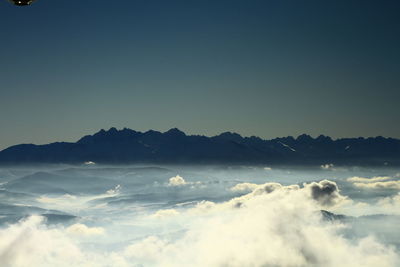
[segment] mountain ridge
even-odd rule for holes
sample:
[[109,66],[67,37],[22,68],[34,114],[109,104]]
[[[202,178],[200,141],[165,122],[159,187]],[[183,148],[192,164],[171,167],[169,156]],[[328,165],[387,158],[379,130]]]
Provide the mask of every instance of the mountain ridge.
[[231,132],[225,132],[215,136],[187,135],[176,127],[164,132],[160,132],[152,130],[141,132],[126,128],[119,130],[113,127],[108,130],[103,129],[91,135],[84,136],[75,142],[56,142],[42,145],[28,144],[23,144],[12,146],[0,151],[0,164],[47,163],[82,163],[88,161],[113,164],[124,163],[226,163],[281,164],[321,164],[328,163],[351,164],[400,164],[400,140],[394,138],[376,137],[340,138],[335,140],[328,136],[320,135],[315,138],[305,134],[294,137],[290,136],[271,139],[263,139],[256,136],[244,137],[237,133]]

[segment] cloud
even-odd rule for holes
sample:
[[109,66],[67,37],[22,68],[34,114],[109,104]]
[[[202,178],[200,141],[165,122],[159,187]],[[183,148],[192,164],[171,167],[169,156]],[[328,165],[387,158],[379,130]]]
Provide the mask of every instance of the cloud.
[[375,182],[384,181],[392,179],[391,177],[385,176],[378,176],[370,178],[367,178],[355,176],[356,177],[351,177],[347,179],[348,182],[357,183],[355,182],[364,183],[370,183]]
[[187,183],[184,179],[184,178],[178,175],[174,177],[170,177],[168,185],[171,186],[182,186],[187,184]]
[[80,250],[63,232],[56,229],[48,229],[42,226],[43,217],[33,216],[19,223],[0,230],[0,266],[18,267],[33,266],[77,266],[81,264],[82,254]]
[[304,189],[309,191],[310,194],[312,199],[316,201],[321,205],[327,207],[335,206],[335,205],[339,204],[347,199],[347,198],[339,194],[339,189],[336,183],[328,180],[322,180],[324,181],[317,182],[313,182],[309,184],[304,184]]
[[[32,266],[45,267],[68,267],[72,266],[81,267],[106,267],[110,266],[125,267],[135,266],[128,262],[121,252],[104,252],[106,253],[92,251],[77,242],[76,236],[68,233],[68,228],[58,227],[49,228],[43,223],[45,219],[39,216],[32,216],[28,218],[0,230],[0,266],[11,267],[28,267]],[[87,228],[92,230],[93,233],[93,228]]]
[[177,210],[173,209],[166,209],[162,210],[158,210],[155,214],[154,212],[153,217],[158,218],[162,218],[174,216],[179,215],[179,212]]
[[55,197],[41,196],[38,198],[36,200],[41,203],[48,204],[59,204],[70,201],[78,199],[77,198],[77,197],[73,195],[67,194],[65,194],[59,197]]
[[377,204],[382,209],[386,210],[386,213],[391,214],[400,214],[400,193],[390,197],[386,197],[379,200]]
[[320,166],[321,169],[326,170],[333,170],[334,168],[334,164],[324,164]]
[[400,190],[400,180],[395,181],[378,182],[366,183],[354,183],[353,185],[356,187],[366,189],[389,189]]
[[117,185],[116,187],[107,191],[106,193],[109,195],[115,196],[119,194],[121,189],[121,185]]
[[231,188],[230,189],[231,191],[236,192],[250,192],[254,190],[259,186],[258,184],[250,183],[240,183],[238,184],[237,184]]
[[267,171],[271,171],[273,169],[270,167],[264,167],[263,169]]
[[104,228],[100,227],[89,227],[83,224],[77,223],[79,224],[76,224],[69,226],[66,230],[67,233],[80,236],[86,236],[84,237],[90,236],[103,235],[105,232]]
[[[319,211],[323,205],[333,207],[344,200],[335,182],[325,180],[301,185],[282,185],[278,183],[269,183],[258,185],[251,193],[220,203],[202,201],[190,209],[181,208],[179,213],[174,210],[159,210],[158,215],[174,215],[170,218],[184,224],[186,228],[178,234],[157,236],[153,234],[142,239],[114,248],[113,252],[93,251],[72,237],[71,231],[83,236],[88,232],[93,232],[96,227],[89,227],[78,223],[67,228],[59,226],[52,228],[43,225],[41,217],[32,217],[19,223],[0,230],[0,266],[22,267],[29,266],[97,266],[101,267],[110,266],[122,267],[137,266],[189,266],[198,267],[202,266],[217,267],[223,266],[238,267],[246,266],[305,267],[311,266],[320,267],[334,267],[338,266],[351,267],[392,267],[399,266],[399,256],[393,248],[382,245],[371,237],[349,240],[345,238],[342,232],[344,225],[324,220]],[[145,216],[140,220],[152,219]]]
[[[319,211],[321,205],[334,205],[341,198],[337,185],[333,182],[325,180],[318,182],[306,184],[301,187],[297,185],[284,186],[277,183],[270,183],[261,185],[250,193],[223,203],[216,203],[208,201],[199,202],[197,206],[185,213],[178,215],[185,217],[190,223],[185,233],[176,239],[172,239],[150,236],[129,246],[123,253],[131,262],[140,263],[146,266],[209,266],[213,267],[226,266],[236,267],[243,266],[273,266],[304,267],[308,266],[329,267],[343,266],[348,267],[373,267],[378,266],[395,267],[399,262],[399,258],[394,249],[383,245],[370,237],[350,241],[345,239],[341,231],[344,226],[337,222],[328,222],[323,219]],[[232,204],[239,201],[243,204],[239,208]],[[194,215],[191,211],[199,212]],[[200,210],[206,214],[201,215]]]
[[400,180],[395,180],[398,178],[395,178],[387,176],[378,176],[370,178],[359,177],[355,176],[357,177],[351,177],[347,179],[347,181],[353,183],[354,186],[358,188],[367,189],[387,189],[400,190]]
[[129,259],[133,259],[135,261],[145,264],[154,263],[158,261],[163,261],[162,257],[169,253],[173,252],[177,253],[179,251],[173,251],[175,250],[174,246],[163,240],[155,236],[150,236],[141,241],[131,245],[124,249],[123,255]]
[[328,180],[324,180],[322,181],[309,183],[311,184],[304,183],[302,188],[298,185],[294,185],[284,186],[278,183],[267,183],[259,185],[255,184],[248,183],[244,183],[238,184],[231,188],[232,191],[239,192],[253,190],[247,194],[237,198],[232,199],[229,203],[233,203],[233,206],[238,207],[242,205],[248,200],[258,195],[267,194],[277,191],[280,191],[288,193],[291,191],[299,191],[306,196],[311,199],[315,201],[322,207],[331,207],[339,204],[347,200],[347,197],[341,195],[338,187],[336,183]]

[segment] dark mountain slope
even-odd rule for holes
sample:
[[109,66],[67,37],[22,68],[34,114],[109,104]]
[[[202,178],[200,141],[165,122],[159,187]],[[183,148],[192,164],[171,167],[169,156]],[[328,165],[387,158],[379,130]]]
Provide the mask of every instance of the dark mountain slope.
[[228,132],[212,137],[193,135],[187,135],[176,128],[163,133],[151,130],[143,133],[128,129],[117,130],[116,128],[112,128],[107,131],[102,130],[92,135],[85,136],[75,143],[62,142],[43,145],[24,144],[10,147],[0,152],[0,164],[54,163],[82,163],[88,161],[111,164],[140,163],[211,163],[294,164],[319,164],[328,163],[351,164],[400,164],[400,139],[378,137],[374,138],[350,138],[333,140],[329,137],[322,135],[316,138],[306,135],[301,135],[297,138],[289,137],[266,140],[256,137],[243,137],[238,134]]

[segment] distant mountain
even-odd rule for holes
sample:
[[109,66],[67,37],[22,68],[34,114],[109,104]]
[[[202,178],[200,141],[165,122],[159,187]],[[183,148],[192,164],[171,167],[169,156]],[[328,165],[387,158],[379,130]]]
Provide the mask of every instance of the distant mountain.
[[85,136],[75,143],[60,142],[43,145],[23,144],[10,147],[0,152],[0,164],[68,163],[75,164],[92,161],[97,163],[114,164],[141,163],[152,163],[203,164],[207,163],[268,164],[357,164],[361,165],[372,164],[384,165],[382,164],[400,165],[400,139],[379,137],[371,138],[348,138],[333,140],[329,137],[322,135],[316,138],[306,135],[301,135],[296,138],[290,136],[288,137],[265,140],[255,136],[243,137],[236,133],[226,132],[214,137],[209,137],[197,135],[187,135],[183,132],[175,128],[163,133],[151,130],[144,133],[125,128],[121,130],[112,128],[107,131],[103,129],[92,135]]

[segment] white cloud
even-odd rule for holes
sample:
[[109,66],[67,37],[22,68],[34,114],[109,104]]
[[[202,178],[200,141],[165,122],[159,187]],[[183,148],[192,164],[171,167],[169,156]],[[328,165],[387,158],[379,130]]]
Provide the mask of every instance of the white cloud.
[[354,183],[354,186],[359,187],[357,188],[372,189],[389,189],[400,190],[400,180],[396,181],[391,181],[381,182],[363,183]]
[[258,184],[250,183],[240,183],[238,184],[237,184],[231,188],[230,189],[231,191],[236,192],[250,192],[254,190],[259,186]]
[[70,226],[66,229],[66,232],[73,235],[84,236],[86,237],[89,236],[103,235],[105,232],[104,228],[100,227],[89,227],[83,224],[78,223]]
[[400,193],[399,193],[394,196],[388,197],[383,198],[378,201],[378,206],[386,210],[386,213],[391,214],[400,214]]
[[40,225],[44,218],[33,216],[28,219],[4,229],[0,230],[0,266],[18,267],[39,266],[82,266],[82,254],[79,248],[61,231],[54,229],[48,229]]
[[[85,245],[72,238],[71,228],[85,233],[97,227],[89,227],[76,224],[66,229],[60,226],[51,229],[42,224],[40,217],[33,217],[27,220],[0,230],[0,266],[22,267],[33,266],[60,266],[97,267],[114,266],[118,267],[139,266],[169,266],[218,267],[222,266],[239,267],[245,266],[306,267],[312,266],[319,267],[397,267],[400,262],[399,256],[393,248],[382,245],[371,237],[351,240],[346,239],[341,232],[343,225],[338,222],[325,221],[319,211],[322,207],[333,208],[347,199],[341,195],[336,183],[325,180],[308,184],[284,186],[278,183],[268,183],[257,186],[252,192],[225,202],[217,203],[206,201],[199,202],[196,207],[185,211],[183,207],[177,215],[174,210],[161,210],[159,214],[178,216],[185,225],[185,232],[174,236],[166,235],[162,237],[153,235],[131,243],[113,252],[96,252],[85,249]],[[398,202],[397,198],[382,200],[382,205],[393,205]]]
[[[127,248],[124,255],[130,258],[133,262],[139,262],[146,266],[209,266],[213,267],[226,266],[236,267],[243,266],[271,266],[304,267],[308,266],[329,267],[343,266],[348,267],[373,267],[378,266],[395,267],[399,262],[399,257],[393,249],[382,245],[370,237],[351,242],[343,237],[340,231],[343,226],[337,223],[324,221],[319,211],[321,205],[334,205],[341,197],[335,183],[326,180],[316,183],[305,184],[302,188],[296,185],[285,186],[275,183],[261,185],[251,193],[220,204],[207,201],[201,202],[187,214],[181,214],[181,216],[190,216],[191,211],[206,212],[206,214],[197,213],[192,217],[197,219],[189,225],[186,234],[175,240],[170,240],[152,236],[136,243]],[[239,206],[233,204],[241,202]]]
[[178,175],[174,177],[170,177],[168,185],[171,186],[182,186],[187,184],[187,183],[184,179],[184,178]]
[[385,176],[378,176],[370,178],[367,178],[355,176],[347,179],[348,182],[357,183],[355,182],[364,183],[370,183],[375,182],[384,181],[392,179],[391,177]]
[[163,257],[167,254],[171,252],[175,253],[179,251],[174,251],[174,247],[167,242],[162,240],[155,236],[149,236],[143,240],[129,246],[123,251],[123,255],[129,259],[132,259],[139,262],[144,264],[153,263],[153,264],[158,261],[163,261]]
[[394,178],[387,176],[378,176],[370,178],[359,177],[355,176],[357,177],[351,177],[347,179],[348,182],[352,182],[355,187],[365,189],[389,189],[400,190],[400,180],[395,180],[398,178]]
[[256,196],[264,194],[268,194],[277,191],[282,191],[288,193],[291,191],[299,191],[306,196],[311,199],[317,202],[322,207],[331,207],[340,204],[348,199],[346,197],[341,195],[338,187],[335,182],[324,180],[319,182],[313,182],[309,184],[304,183],[302,188],[298,185],[294,185],[284,186],[278,183],[267,183],[259,185],[256,184],[246,183],[237,184],[237,185],[231,188],[231,190],[236,191],[245,191],[252,190],[252,192],[237,198],[235,198],[230,201],[234,206],[239,207],[243,204],[248,200]]
[[156,218],[162,218],[175,216],[180,214],[179,213],[177,210],[173,209],[166,209],[162,210],[158,210],[156,213],[155,212],[152,216]]
[[271,171],[273,169],[270,167],[264,167],[263,169],[267,171]]

